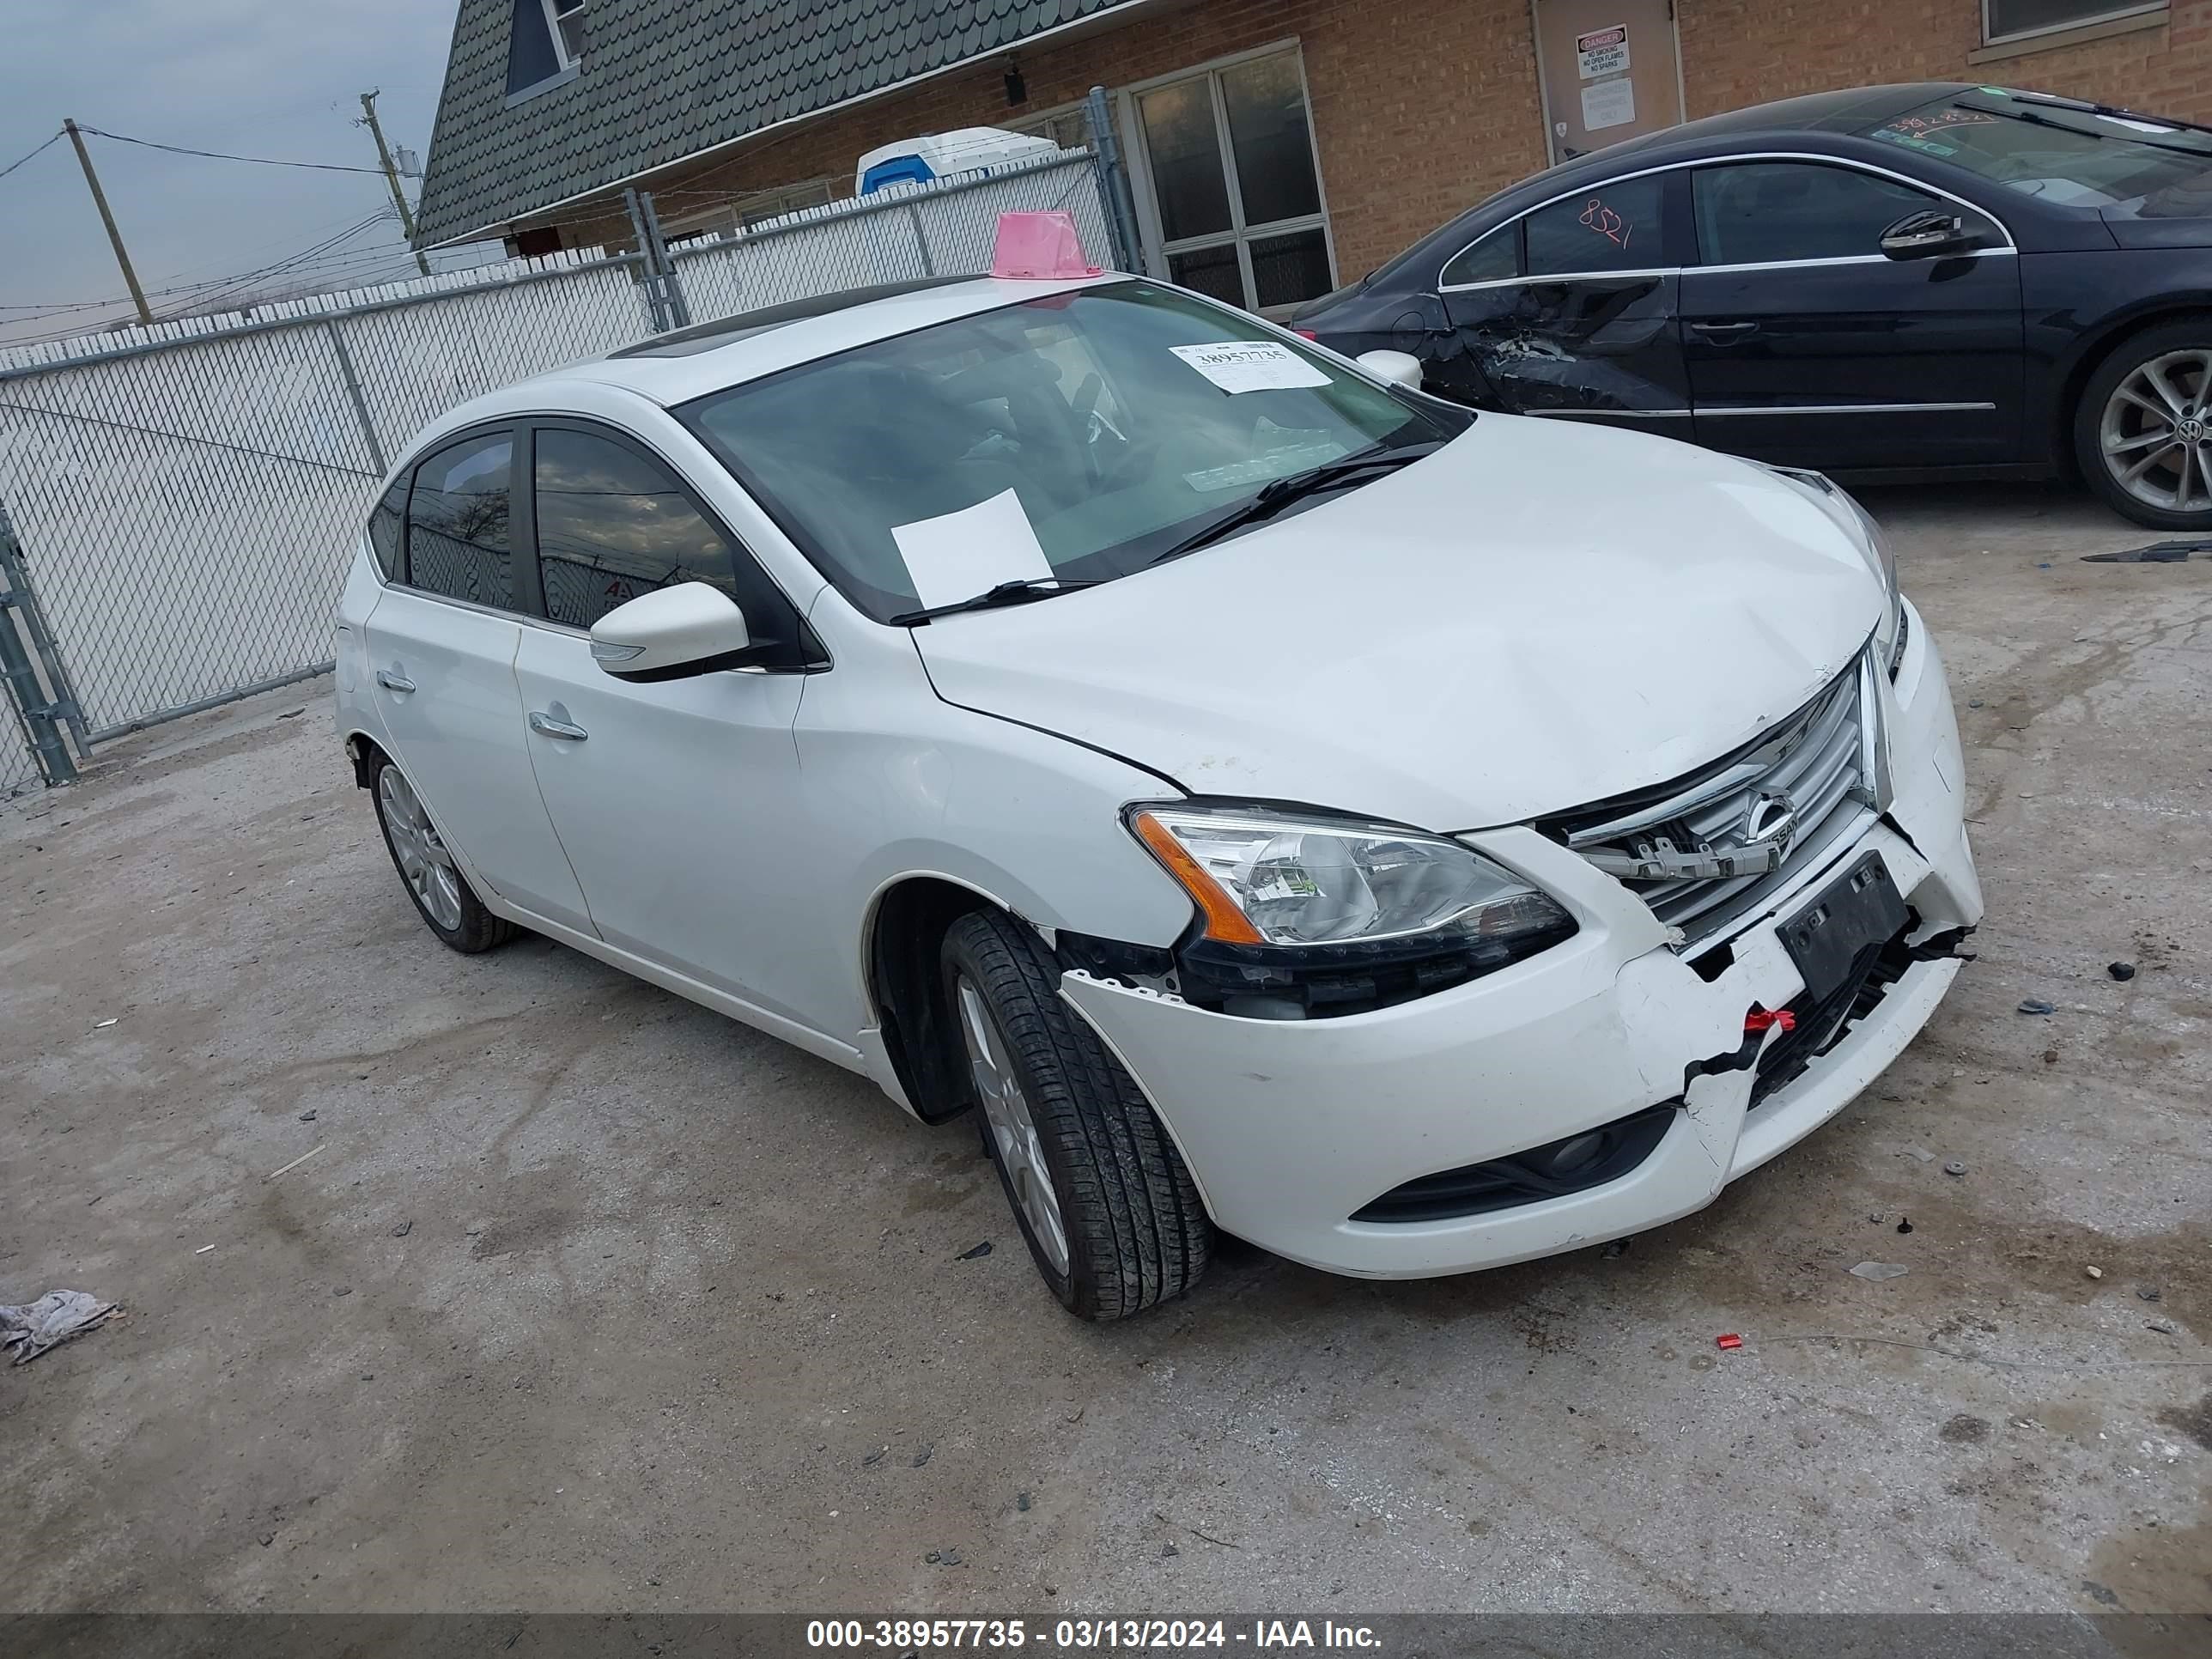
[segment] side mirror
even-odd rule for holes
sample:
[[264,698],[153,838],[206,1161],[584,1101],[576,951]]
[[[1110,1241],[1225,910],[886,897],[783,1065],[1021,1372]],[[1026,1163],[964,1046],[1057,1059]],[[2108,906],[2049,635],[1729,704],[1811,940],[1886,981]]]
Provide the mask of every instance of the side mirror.
[[1387,349],[1376,349],[1360,354],[1354,361],[1377,378],[1407,390],[1417,392],[1422,390],[1423,368],[1419,359],[1408,353]]
[[1966,230],[1960,216],[1935,210],[1921,210],[1907,215],[1889,226],[1880,236],[1880,251],[1892,261],[1950,258],[1967,253],[1979,245],[1979,236]]
[[651,682],[690,677],[733,666],[751,645],[745,619],[737,605],[722,592],[702,582],[691,581],[646,593],[607,612],[591,630],[591,653],[597,664],[610,675],[626,681]]

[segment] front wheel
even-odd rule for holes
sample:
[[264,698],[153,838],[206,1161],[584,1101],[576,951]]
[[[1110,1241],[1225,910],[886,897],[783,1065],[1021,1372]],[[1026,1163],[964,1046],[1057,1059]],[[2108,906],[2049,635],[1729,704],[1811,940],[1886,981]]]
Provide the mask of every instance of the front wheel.
[[1134,1081],[1057,994],[1058,973],[1023,925],[998,911],[975,911],[954,922],[942,946],[942,982],[960,1063],[982,1118],[983,1137],[1038,1270],[1065,1306],[1082,1318],[1103,1321],[1127,1316],[1188,1289],[1203,1273],[1210,1254],[1212,1228],[1182,1160]]
[[2158,326],[2124,342],[2090,378],[2075,416],[2075,453],[2087,482],[2114,508],[2134,521],[2160,529],[2212,531],[2212,316]]

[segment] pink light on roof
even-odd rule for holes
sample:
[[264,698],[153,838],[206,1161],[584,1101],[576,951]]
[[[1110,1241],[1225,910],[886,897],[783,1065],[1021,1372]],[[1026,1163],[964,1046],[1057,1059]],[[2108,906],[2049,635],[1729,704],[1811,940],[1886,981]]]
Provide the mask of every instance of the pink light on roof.
[[1064,211],[1004,212],[1000,216],[991,274],[994,277],[1019,279],[1063,279],[1099,276],[1103,268],[1088,264],[1072,214]]

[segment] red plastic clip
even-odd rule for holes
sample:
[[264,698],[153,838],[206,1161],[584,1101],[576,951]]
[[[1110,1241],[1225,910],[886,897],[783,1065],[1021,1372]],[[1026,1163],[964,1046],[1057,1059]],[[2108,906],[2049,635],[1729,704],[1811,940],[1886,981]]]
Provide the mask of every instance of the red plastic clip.
[[1747,1012],[1743,1027],[1747,1033],[1764,1032],[1771,1027],[1778,1028],[1785,1033],[1794,1031],[1796,1024],[1794,1012],[1787,1009],[1771,1011],[1755,1008]]
[[1716,1340],[1717,1347],[1723,1350],[1734,1350],[1742,1348],[1743,1340],[1740,1334],[1731,1333],[1719,1335]]

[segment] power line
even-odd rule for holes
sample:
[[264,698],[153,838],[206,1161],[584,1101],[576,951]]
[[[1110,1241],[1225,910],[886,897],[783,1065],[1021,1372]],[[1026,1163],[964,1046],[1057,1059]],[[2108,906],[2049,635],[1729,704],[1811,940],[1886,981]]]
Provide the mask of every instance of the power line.
[[82,131],[115,141],[180,155],[264,165],[356,173],[379,174],[382,169],[344,165],[253,157],[173,145],[121,135],[88,125],[81,125]]
[[65,135],[58,130],[34,149],[0,171],[0,178],[3,178],[40,154]]

